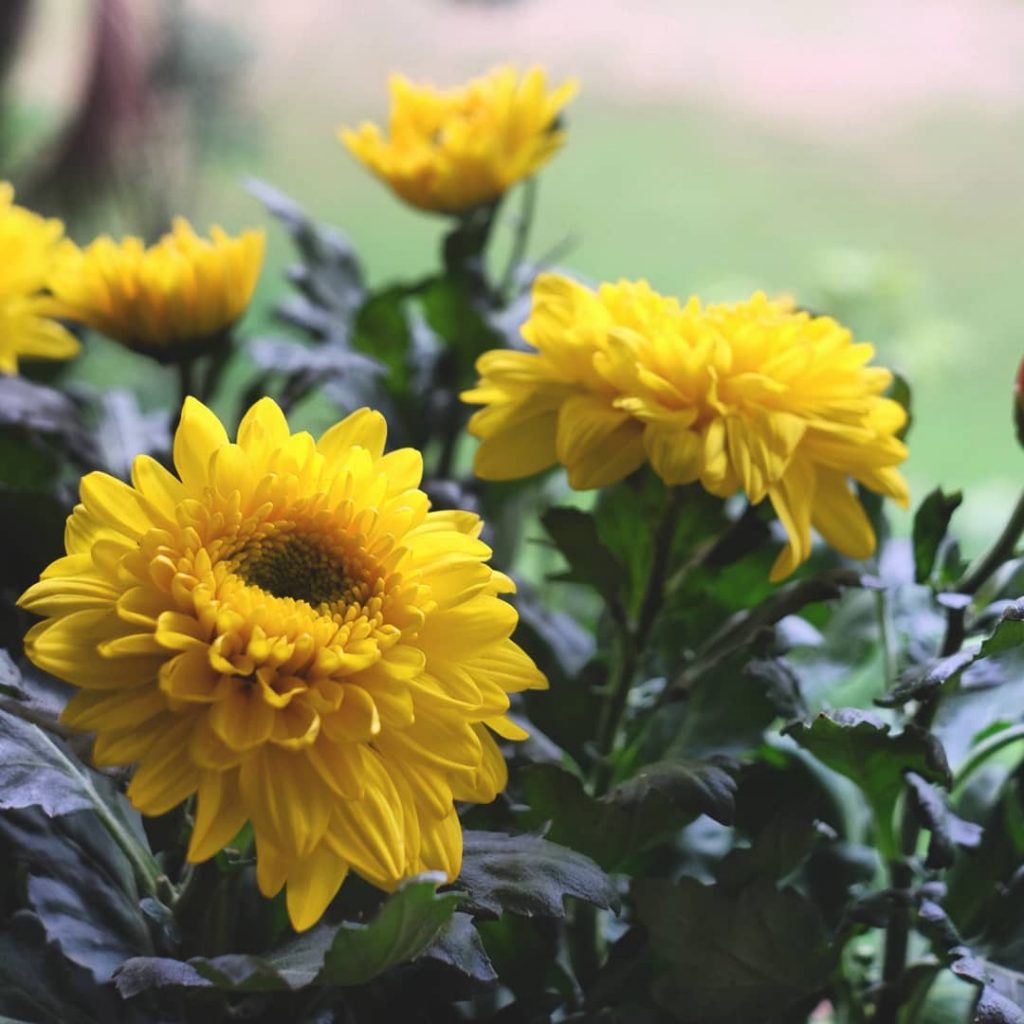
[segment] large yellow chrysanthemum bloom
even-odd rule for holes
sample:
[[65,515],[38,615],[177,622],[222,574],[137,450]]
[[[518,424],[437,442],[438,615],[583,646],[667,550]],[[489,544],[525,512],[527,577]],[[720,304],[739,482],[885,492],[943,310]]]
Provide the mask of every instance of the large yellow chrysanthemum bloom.
[[412,873],[437,869],[453,879],[460,870],[462,837],[453,801],[489,802],[506,784],[506,765],[492,734],[519,740],[526,734],[506,717],[510,692],[548,685],[531,660],[510,638],[517,621],[516,610],[499,596],[515,589],[508,578],[490,568],[478,516],[461,511],[429,511],[419,453],[406,448],[383,455],[386,427],[380,414],[363,408],[315,439],[305,433],[291,434],[279,406],[265,398],[248,411],[232,444],[213,412],[189,398],[174,441],[175,476],[146,455],[135,459],[131,486],[99,472],[87,475],[66,533],[67,556],[54,562],[20,600],[23,607],[48,617],[28,631],[25,650],[37,665],[80,688],[62,715],[68,726],[98,732],[93,757],[101,765],[138,763],[127,795],[142,813],[157,815],[198,794],[188,859],[202,862],[230,842],[247,820],[254,826],[259,889],[269,897],[286,885],[290,920],[301,931],[317,921],[350,869],[385,890]]
[[456,89],[441,90],[429,85],[418,86],[398,74],[389,79],[392,102],[387,139],[376,125],[364,122],[356,131],[342,130],[338,137],[356,157],[406,201],[423,210],[456,213],[499,198],[510,186],[536,172],[562,144],[565,135],[557,126],[560,111],[577,92],[577,84],[572,80],[549,92],[543,70],[535,67],[520,76],[514,67],[501,67]]
[[48,282],[63,315],[87,325],[137,351],[171,362],[190,357],[222,341],[251,301],[263,261],[265,239],[262,230],[249,230],[234,238],[214,226],[209,240],[198,236],[186,220],[177,217],[172,230],[148,249],[139,237],[127,237],[118,242],[104,235],[82,250],[69,246]]
[[15,205],[13,188],[7,182],[0,182],[0,373],[13,374],[17,372],[19,358],[67,359],[79,351],[79,343],[64,327],[52,319],[52,303],[44,293],[46,282],[61,243],[64,227],[58,219],[45,219],[26,209]]
[[772,579],[787,577],[810,554],[812,524],[835,549],[853,558],[866,558],[876,547],[873,529],[850,485],[851,480],[907,505],[908,487],[896,468],[908,454],[897,434],[907,420],[901,405],[883,396],[892,379],[889,370],[868,365],[875,351],[829,317],[812,315],[759,293],[743,303],[702,306],[694,297],[683,307],[640,283],[605,284],[596,292],[557,275],[543,275],[534,286],[532,313],[522,333],[536,351],[490,351],[478,360],[480,383],[462,398],[486,406],[471,417],[469,430],[480,439],[475,470],[484,479],[508,479],[529,475],[559,463],[565,466],[573,488],[603,487],[623,478],[647,461],[669,486],[697,482],[722,498],[742,490],[754,505],[769,498],[789,538],[773,568]]

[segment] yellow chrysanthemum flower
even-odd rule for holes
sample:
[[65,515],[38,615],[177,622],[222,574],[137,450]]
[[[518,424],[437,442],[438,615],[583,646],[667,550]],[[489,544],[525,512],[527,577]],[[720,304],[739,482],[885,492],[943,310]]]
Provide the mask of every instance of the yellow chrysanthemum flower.
[[478,360],[479,384],[462,398],[485,406],[470,419],[469,430],[482,440],[476,455],[476,474],[486,479],[516,479],[562,463],[574,489],[601,487],[622,479],[647,461],[669,486],[697,482],[722,498],[742,490],[754,505],[768,497],[787,533],[789,541],[771,572],[774,580],[787,576],[810,555],[812,524],[832,546],[852,558],[866,558],[876,547],[873,529],[850,485],[851,479],[906,506],[909,492],[897,468],[908,453],[897,435],[907,419],[901,405],[882,396],[892,380],[889,370],[867,365],[875,352],[831,318],[796,310],[790,301],[772,301],[759,293],[743,303],[704,306],[694,297],[685,307],[654,292],[645,282],[605,284],[596,292],[556,275],[542,275],[534,285],[532,313],[522,332],[535,352],[490,351]]
[[51,318],[53,313],[51,300],[44,293],[48,276],[61,243],[64,227],[58,219],[45,219],[26,209],[15,205],[13,188],[7,182],[0,182],[0,373],[13,374],[17,372],[19,358],[67,359],[79,352],[79,343],[65,328]]
[[360,409],[316,440],[306,433],[291,434],[279,406],[265,398],[248,411],[232,444],[213,412],[189,398],[173,443],[177,477],[144,455],[134,461],[131,486],[99,472],[87,475],[66,533],[67,556],[54,562],[20,600],[23,607],[49,617],[28,631],[25,650],[37,665],[80,688],[62,715],[68,726],[98,732],[93,755],[99,765],[138,763],[127,794],[141,812],[157,816],[197,793],[189,861],[204,861],[230,842],[247,820],[254,826],[259,889],[271,897],[286,884],[289,915],[297,930],[315,924],[350,869],[385,890],[412,873],[437,869],[453,879],[460,871],[462,836],[453,801],[489,802],[506,784],[506,765],[492,734],[519,740],[526,734],[506,716],[510,692],[548,685],[529,657],[510,639],[518,614],[501,596],[515,589],[508,578],[490,568],[478,516],[461,511],[429,511],[419,453],[407,448],[383,454],[386,426],[380,413]]
[[63,315],[83,323],[137,351],[171,362],[190,357],[221,341],[250,304],[264,256],[264,232],[252,229],[232,238],[218,227],[212,227],[210,240],[198,236],[186,220],[177,217],[172,230],[148,249],[139,237],[127,237],[119,242],[103,235],[83,250],[69,246],[48,282]]
[[429,85],[418,86],[398,74],[389,79],[392,102],[387,139],[376,125],[364,122],[356,131],[342,130],[338,137],[356,157],[411,205],[428,211],[459,212],[497,199],[511,186],[535,173],[561,145],[565,138],[557,123],[561,110],[577,92],[577,84],[572,80],[549,92],[543,69],[533,68],[520,76],[514,67],[501,67],[456,89],[441,90]]

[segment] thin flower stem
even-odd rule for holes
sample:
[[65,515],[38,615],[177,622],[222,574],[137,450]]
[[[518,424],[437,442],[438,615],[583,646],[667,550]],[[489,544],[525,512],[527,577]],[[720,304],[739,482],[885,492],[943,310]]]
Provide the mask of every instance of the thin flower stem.
[[887,691],[895,679],[896,661],[892,647],[892,640],[889,625],[889,618],[885,592],[881,590],[876,590],[874,595],[883,663],[884,678],[883,683],[883,693]]
[[1013,556],[1016,547],[1024,531],[1024,492],[1022,492],[1008,522],[990,550],[961,578],[956,587],[956,592],[974,595],[992,575],[1007,561]]
[[613,774],[612,755],[615,750],[637,665],[661,607],[670,563],[670,555],[681,495],[680,488],[668,490],[654,538],[651,569],[635,624],[624,623],[619,630],[613,654],[607,697],[599,720],[596,739],[597,759],[594,771],[594,794],[599,797],[607,791]]
[[[906,966],[910,927],[909,909],[899,909],[894,913],[887,930],[883,966],[882,990],[873,1024],[896,1024],[901,1010],[902,982]],[[974,595],[1013,554],[1024,530],[1024,493],[1022,493],[1005,527],[989,551],[963,575],[954,588],[955,592]],[[912,859],[916,853],[922,827],[911,809],[904,807],[901,834],[901,857],[890,862],[890,882],[894,891],[906,890],[913,884],[914,874]],[[946,657],[959,652],[965,638],[965,609],[948,609],[946,630],[939,656]],[[913,717],[913,723],[920,728],[930,730],[939,706],[939,696],[922,702]],[[989,751],[975,764],[980,748],[975,755],[960,773],[958,784],[994,751]]]
[[[624,615],[620,620],[612,653],[609,681],[595,739],[596,757],[592,771],[592,787],[594,795],[599,797],[607,793],[614,775],[612,756],[616,748],[630,691],[643,650],[657,617],[664,596],[679,505],[682,489],[674,488],[667,493],[654,540],[651,571],[635,623],[631,626]],[[592,905],[580,904],[576,911],[572,937],[573,957],[578,976],[586,989],[595,976],[604,955],[604,941],[598,926],[598,911]]]
[[508,297],[515,280],[516,272],[524,259],[535,214],[538,187],[536,177],[530,177],[522,185],[522,203],[516,223],[514,240],[508,264],[498,289],[502,295]]

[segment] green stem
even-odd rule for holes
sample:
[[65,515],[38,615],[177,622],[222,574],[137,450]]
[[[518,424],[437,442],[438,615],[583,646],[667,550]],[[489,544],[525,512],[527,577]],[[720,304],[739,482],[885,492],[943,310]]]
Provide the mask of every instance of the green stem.
[[[910,910],[902,907],[894,913],[887,930],[883,967],[882,991],[873,1024],[897,1024],[902,994],[901,986],[906,966],[910,927]],[[960,578],[954,589],[958,593],[973,595],[1012,556],[1024,530],[1024,493],[1022,493],[1005,527],[988,552]],[[913,812],[907,807],[903,812],[901,832],[901,858],[890,863],[890,877],[892,888],[905,891],[913,884],[914,874],[912,858],[916,855],[921,826]],[[946,630],[939,656],[947,657],[959,651],[965,638],[965,608],[948,610]],[[921,702],[913,718],[914,725],[926,730],[930,730],[939,706],[939,695]],[[962,782],[993,750],[980,757],[984,743],[960,772],[958,784]]]
[[671,549],[682,492],[678,488],[667,491],[653,543],[651,570],[634,624],[623,623],[616,639],[606,700],[601,711],[596,738],[597,760],[594,771],[594,795],[601,796],[608,790],[613,772],[612,761],[638,662],[660,610],[669,569]]
[[[654,539],[652,566],[635,624],[616,617],[618,628],[613,648],[609,680],[595,738],[596,757],[592,770],[592,788],[595,796],[601,797],[609,790],[614,773],[613,756],[618,742],[629,694],[641,654],[656,620],[664,594],[679,503],[682,497],[681,489],[676,488],[667,493]],[[598,926],[598,911],[592,905],[580,904],[577,908],[571,937],[574,965],[584,990],[589,989],[604,956],[604,941]]]
[[953,787],[954,792],[962,787],[970,776],[997,752],[1014,743],[1024,740],[1024,724],[1002,730],[976,746],[967,761],[963,764],[956,776]]
[[637,648],[634,637],[628,629],[622,630],[617,638],[614,650],[606,700],[601,710],[596,739],[597,759],[594,770],[593,786],[594,796],[601,796],[608,790],[613,774],[612,759],[637,664]]
[[531,177],[524,182],[522,190],[522,204],[516,224],[514,241],[507,267],[500,284],[499,289],[502,295],[508,296],[515,280],[516,271],[524,259],[536,208],[537,188],[537,178]]
[[885,593],[881,590],[876,590],[874,595],[883,661],[884,683],[882,693],[886,692],[892,684],[895,678],[895,668],[896,660],[893,653],[889,625],[888,610],[885,598]]
[[988,579],[1007,561],[1013,557],[1016,546],[1024,532],[1024,493],[1022,493],[1004,529],[991,548],[961,579],[955,588],[957,592],[974,595]]

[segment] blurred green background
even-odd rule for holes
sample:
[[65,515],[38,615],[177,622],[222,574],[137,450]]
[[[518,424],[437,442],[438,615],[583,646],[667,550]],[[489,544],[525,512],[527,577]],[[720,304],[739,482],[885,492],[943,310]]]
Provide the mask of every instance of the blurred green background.
[[[266,223],[270,254],[247,330],[265,331],[289,255],[286,239],[240,184],[247,174],[263,177],[351,235],[374,281],[419,275],[433,265],[444,222],[403,207],[354,163],[336,141],[337,126],[386,115],[386,77],[392,70],[450,85],[500,62],[541,63],[557,78],[577,76],[583,91],[569,111],[569,141],[541,176],[535,254],[572,239],[562,262],[590,278],[645,277],[664,292],[734,299],[756,288],[790,292],[811,307],[836,314],[877,345],[881,360],[907,375],[915,391],[908,474],[917,500],[935,485],[970,489],[957,521],[974,550],[999,526],[1020,484],[1022,460],[1010,423],[1012,380],[1023,351],[1020,284],[1024,200],[1024,5],[1017,0],[858,0],[721,0],[696,4],[665,0],[290,0],[6,0],[0,58],[6,65],[0,157],[23,198],[66,216],[80,241],[103,229],[158,234],[172,213],[233,228]],[[82,366],[110,372],[110,360],[93,353]],[[152,372],[124,357],[123,373]]]

